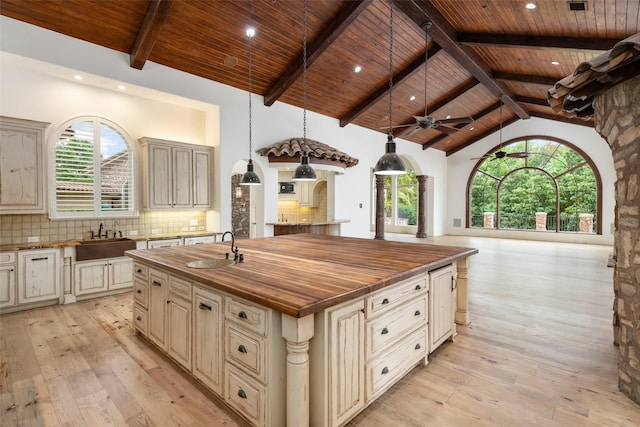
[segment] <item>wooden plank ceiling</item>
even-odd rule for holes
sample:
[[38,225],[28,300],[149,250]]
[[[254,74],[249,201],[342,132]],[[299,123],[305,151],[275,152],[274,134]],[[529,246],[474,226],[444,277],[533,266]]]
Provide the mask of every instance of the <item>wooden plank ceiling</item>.
[[[601,0],[574,1],[556,0],[531,0],[537,7],[532,10],[525,8],[527,0],[394,0],[392,121],[394,126],[416,123],[413,117],[427,114],[437,119],[452,117],[472,117],[475,122],[458,124],[455,131],[444,132],[431,128],[410,132],[412,127],[396,127],[394,134],[428,148],[435,148],[451,154],[498,130],[500,122],[499,105],[504,101],[503,124],[535,116],[592,127],[593,122],[559,116],[547,105],[547,89],[558,80],[572,73],[581,62],[591,59],[630,35],[640,32],[640,2]],[[248,91],[248,42],[244,32],[249,22],[248,1],[136,0],[2,0],[2,15],[129,54],[132,67],[144,70],[145,62],[151,61]],[[389,122],[389,46],[390,2],[386,0],[312,0],[307,5],[307,109],[339,119],[341,126],[353,124],[386,133]],[[303,2],[299,0],[252,0],[251,17],[258,34],[252,41],[252,91],[264,96],[265,105],[281,102],[303,107]],[[425,55],[425,22],[430,24]],[[363,69],[357,74],[353,68],[358,65]],[[425,99],[425,57],[427,80]]]

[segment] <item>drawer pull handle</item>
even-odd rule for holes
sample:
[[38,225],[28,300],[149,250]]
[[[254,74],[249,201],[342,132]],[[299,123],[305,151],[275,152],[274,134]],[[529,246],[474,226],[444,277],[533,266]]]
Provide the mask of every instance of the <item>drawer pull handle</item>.
[[157,281],[154,280],[152,283],[154,286],[160,286],[162,285],[161,282]]
[[241,311],[238,313],[238,317],[243,318],[241,319],[246,319],[248,318],[247,314],[243,311]]
[[142,290],[141,289],[137,289],[137,291],[135,291],[139,294],[142,294]]
[[420,316],[420,314],[421,314],[419,310],[416,310],[414,314],[414,316]]
[[244,399],[247,399],[247,396],[245,391],[241,389],[238,392],[238,396]]
[[382,335],[388,334],[389,332],[389,331],[386,327],[382,329],[381,334]]
[[381,374],[386,374],[390,371],[389,370],[386,366],[382,369]]
[[419,344],[420,343],[416,344],[414,349],[417,350],[421,349],[421,345]]
[[136,319],[138,321],[142,321],[142,317],[141,316],[137,316]]
[[33,258],[30,260],[35,261],[48,260],[48,257],[40,257],[36,258]]
[[422,289],[420,285],[416,285],[415,290],[418,291],[416,290],[421,290]]
[[238,351],[241,353],[247,353],[247,350],[245,346],[244,345],[240,345],[238,348]]
[[364,314],[365,313],[365,309],[363,307],[360,311]]
[[203,303],[199,303],[199,308],[203,310],[207,310],[211,311],[212,309],[213,308],[209,305]]
[[385,305],[389,303],[389,300],[386,298],[385,297],[381,303],[383,305]]

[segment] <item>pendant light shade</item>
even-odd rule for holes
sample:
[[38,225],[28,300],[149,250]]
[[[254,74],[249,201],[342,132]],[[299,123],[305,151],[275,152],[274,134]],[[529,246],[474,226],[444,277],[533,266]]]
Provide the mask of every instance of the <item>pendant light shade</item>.
[[317,177],[315,171],[309,164],[309,157],[306,151],[301,155],[301,163],[296,169],[294,174],[292,178],[293,181],[313,181],[317,180]]
[[251,40],[255,34],[255,30],[252,25],[251,12],[251,0],[248,1],[249,21],[249,26],[246,32],[248,39],[248,75],[249,109],[249,159],[246,173],[241,177],[240,185],[260,185],[261,183],[259,176],[254,171],[254,166],[252,160],[252,105],[251,101],[252,95],[252,61]]
[[406,167],[402,159],[396,152],[396,145],[393,139],[392,100],[393,86],[393,0],[390,0],[390,14],[389,59],[389,132],[384,155],[379,159],[374,169],[374,173],[378,175],[399,175],[407,173]]

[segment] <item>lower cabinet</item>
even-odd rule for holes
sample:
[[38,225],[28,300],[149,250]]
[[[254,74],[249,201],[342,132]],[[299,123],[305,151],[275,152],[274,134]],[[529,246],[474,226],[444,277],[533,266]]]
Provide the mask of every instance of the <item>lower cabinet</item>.
[[114,290],[131,288],[133,284],[133,262],[130,258],[124,257],[104,259],[97,261],[83,261],[74,263],[74,274],[75,294],[79,296],[84,295]]
[[456,293],[455,268],[451,265],[429,272],[430,287],[429,310],[429,352],[432,352],[444,342],[448,339],[454,338],[456,334],[454,318],[456,309]]
[[222,386],[223,382],[223,355],[221,342],[223,338],[223,297],[219,294],[202,287],[195,285],[193,289],[193,374],[213,391],[219,395],[223,394]]
[[37,249],[37,250],[18,251],[18,280],[17,305],[46,301],[59,300],[61,293],[61,255],[59,249]]
[[2,252],[0,255],[0,308],[9,307],[14,306],[16,300],[15,296],[16,290],[16,267],[15,263],[16,259],[16,252]]

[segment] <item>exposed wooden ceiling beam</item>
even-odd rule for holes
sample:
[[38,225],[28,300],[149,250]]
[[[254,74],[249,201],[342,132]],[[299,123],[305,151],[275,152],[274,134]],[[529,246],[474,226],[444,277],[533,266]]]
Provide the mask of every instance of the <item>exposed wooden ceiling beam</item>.
[[161,29],[167,18],[174,4],[174,0],[152,0],[150,4],[141,27],[136,37],[130,56],[130,67],[141,70],[149,57],[156,42]]
[[516,95],[515,99],[519,102],[527,104],[550,107],[549,103],[547,99],[543,99],[531,97],[523,96]]
[[600,38],[567,37],[502,34],[463,33],[457,33],[457,41],[462,44],[472,46],[483,45],[481,46],[504,47],[523,47],[557,49],[584,50],[600,52],[610,50],[620,39]]
[[[388,95],[389,91],[389,85],[388,82],[378,88],[368,96],[354,108],[342,117],[340,119],[340,126],[343,127],[350,123],[379,100]],[[398,85],[419,71],[425,64],[425,55],[421,55],[405,68],[393,76],[394,85]],[[436,55],[442,48],[434,44],[427,54],[429,62],[433,60]]]
[[[490,135],[500,130],[500,123],[482,133],[477,135],[463,144],[452,149],[446,152],[447,157],[469,146]],[[520,120],[520,117],[515,116],[503,121],[502,126],[503,129],[516,121]]]
[[554,86],[561,78],[549,76],[531,75],[526,75],[510,73],[502,72],[494,72],[493,77],[498,80],[515,81],[513,82],[529,83],[538,84],[548,86]]
[[494,79],[490,69],[481,58],[467,47],[458,43],[457,34],[454,28],[430,1],[424,0],[399,1],[396,6],[408,17],[420,26],[427,20],[432,21],[432,26],[429,30],[429,36],[473,76],[498,98],[502,98],[505,105],[519,117],[523,119],[531,118],[529,113],[520,105],[516,102],[513,96],[505,86]]
[[[463,85],[457,88],[450,94],[444,98],[437,102],[427,107],[427,112],[431,112],[436,111],[446,105],[453,101],[457,98],[473,88],[480,83],[475,79],[471,79]],[[397,133],[397,136],[401,136],[411,130],[411,127],[407,127]],[[414,115],[416,116],[420,116],[424,114],[424,109]],[[408,123],[412,118],[407,120]]]
[[595,127],[593,119],[587,120],[582,119],[577,117],[573,118],[558,114],[547,114],[539,112],[532,112],[532,116],[566,123],[582,126],[594,128]]
[[[319,35],[316,39],[307,46],[307,69],[313,64],[369,5],[373,0],[362,0],[358,1],[348,1],[339,13]],[[287,69],[267,91],[264,96],[264,105],[271,106],[303,73],[303,55],[301,54],[294,59]]]

